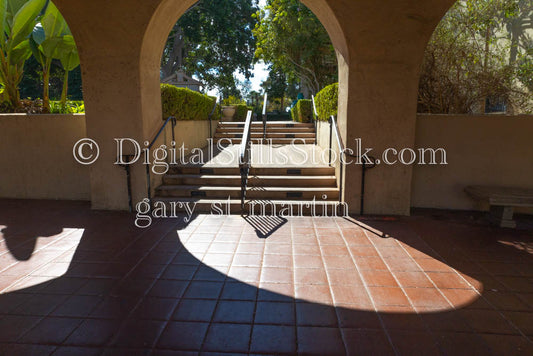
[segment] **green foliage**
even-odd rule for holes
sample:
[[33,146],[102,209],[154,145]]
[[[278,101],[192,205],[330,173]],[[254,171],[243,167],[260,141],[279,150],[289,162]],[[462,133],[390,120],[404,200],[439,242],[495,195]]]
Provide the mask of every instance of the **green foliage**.
[[[214,112],[212,107],[210,114],[212,111],[212,117],[210,117],[214,120],[220,120],[222,116],[222,107],[219,102],[218,104],[217,102]],[[209,98],[211,98],[213,105],[216,103],[218,98],[217,97],[209,96]]]
[[307,99],[300,99],[296,104],[291,110],[291,114],[293,121],[304,123],[312,122],[313,112],[312,105],[312,101]]
[[262,60],[273,65],[283,71],[288,77],[289,83],[299,83],[308,88],[315,93],[325,86],[337,81],[337,61],[334,49],[328,34],[316,16],[298,0],[267,0],[267,6],[255,14],[259,21],[253,32],[257,40],[257,48],[255,54],[256,60]]
[[171,75],[177,70],[182,68],[189,74],[194,74],[206,85],[207,89],[218,88],[222,91],[224,97],[237,93],[237,82],[234,76],[235,71],[241,72],[248,79],[251,75],[251,69],[255,48],[255,40],[252,33],[256,21],[252,16],[257,10],[257,0],[200,0],[181,17],[170,34],[164,50],[162,61],[162,72],[164,77]]
[[[64,104],[59,101],[50,101],[50,107],[45,109],[42,99],[37,99],[33,100],[29,99],[22,99],[19,107],[16,112],[20,113],[35,114],[46,114],[50,113],[55,114],[80,114],[85,113],[84,101],[68,101]],[[0,113],[12,113],[13,109],[8,105],[4,104],[0,104]]]
[[269,98],[284,98],[286,93],[287,87],[287,78],[285,74],[281,68],[272,67],[270,70],[269,75],[266,81],[261,85],[267,93]]
[[[20,84],[20,96],[22,99],[31,98],[40,98],[43,94],[43,79],[42,67],[33,56],[25,62],[23,77]],[[51,100],[60,100],[62,93],[65,73],[59,60],[53,60],[50,73],[50,87],[49,94]],[[83,100],[81,76],[81,68],[79,66],[69,73],[68,80],[68,100]]]
[[55,5],[49,1],[44,14],[34,28],[31,36],[29,40],[30,46],[34,56],[42,66],[43,80],[43,98],[45,109],[50,107],[49,90],[50,74],[54,58],[58,60],[63,68],[64,72],[63,77],[63,87],[61,97],[62,106],[65,106],[67,101],[68,79],[69,72],[79,66],[80,62],[76,45],[72,35],[65,20]]
[[319,120],[326,121],[332,116],[337,116],[338,110],[338,83],[336,83],[326,87],[317,94],[315,98],[315,104]]
[[[34,112],[41,110],[41,106],[37,106],[28,102],[21,103],[19,87],[23,79],[25,88],[32,86],[29,91],[33,91],[37,88],[41,88],[43,99],[42,112],[50,112],[49,89],[51,79],[57,77],[56,70],[60,63],[64,69],[61,75],[63,82],[62,105],[66,107],[68,83],[68,72],[79,66],[79,61],[76,46],[64,19],[52,2],[45,0],[0,0],[0,53],[0,82],[4,89],[2,97],[3,102],[2,107],[11,111]],[[42,69],[39,73],[33,68],[31,73],[24,78],[24,69],[26,62],[33,55],[34,59],[30,64],[39,63]],[[35,81],[40,83],[35,85]]]
[[69,114],[78,114],[85,113],[85,107],[83,101],[67,101],[65,104],[60,101],[50,101],[50,113]]
[[18,89],[23,73],[24,63],[31,55],[30,43],[28,39],[34,27],[36,19],[46,3],[46,0],[30,0],[26,1],[12,0],[0,0],[0,25],[2,29],[0,31],[0,51],[2,52],[0,58],[0,81],[5,89],[3,95],[9,106],[15,109],[20,108],[20,94]]
[[243,104],[239,104],[237,105],[233,105],[236,109],[235,116],[234,114],[233,120],[236,121],[245,121],[249,110],[253,110],[253,107],[248,107],[247,105]]
[[529,66],[533,52],[529,52],[529,48],[533,48],[533,40],[529,31],[533,28],[533,2],[521,0],[466,0],[457,2],[446,15],[435,31],[427,47],[420,77],[418,111],[428,113],[461,114],[491,111],[485,104],[492,101],[504,103],[509,113],[531,112],[533,108],[533,96],[530,79],[533,73]]
[[165,121],[168,117],[173,116],[180,120],[207,120],[212,111],[217,99],[191,90],[187,88],[180,88],[166,84],[161,84],[161,91],[163,118]]
[[247,103],[243,100],[235,96],[231,95],[222,101],[224,106],[237,105],[245,104]]

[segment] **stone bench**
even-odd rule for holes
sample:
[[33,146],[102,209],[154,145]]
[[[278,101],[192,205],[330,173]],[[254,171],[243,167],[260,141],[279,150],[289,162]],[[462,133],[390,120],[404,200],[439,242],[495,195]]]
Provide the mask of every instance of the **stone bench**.
[[490,221],[501,227],[516,228],[516,222],[513,218],[514,207],[533,207],[533,189],[502,187],[480,186],[469,186],[464,190],[469,196],[476,200],[483,202],[488,203],[490,207]]

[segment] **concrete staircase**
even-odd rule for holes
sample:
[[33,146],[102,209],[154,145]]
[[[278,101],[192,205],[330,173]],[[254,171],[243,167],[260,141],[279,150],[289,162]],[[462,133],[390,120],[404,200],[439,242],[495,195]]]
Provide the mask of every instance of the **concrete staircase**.
[[[273,205],[279,213],[280,208],[291,206],[295,208],[302,205],[335,204],[339,199],[339,191],[335,174],[335,168],[324,165],[279,165],[271,164],[254,166],[253,160],[248,182],[247,197],[247,211],[252,204],[266,204],[270,213]],[[225,214],[227,209],[234,213],[241,213],[241,175],[237,164],[226,165],[214,164],[200,166],[173,166],[163,178],[163,184],[156,189],[155,200],[169,203],[174,202],[196,204],[195,212],[212,212],[214,206],[222,207]],[[294,138],[301,138],[309,145],[314,145],[315,137],[314,125],[310,124],[288,123],[268,123],[268,137],[274,145],[290,144]],[[230,138],[234,144],[239,144],[242,136],[243,125],[239,123],[220,123],[214,142],[223,138]],[[259,143],[262,136],[262,124],[254,124],[252,135],[255,143]],[[258,149],[257,144],[253,144],[251,150]],[[260,210],[261,206],[257,206],[253,210]]]
[[[267,125],[267,132],[266,139],[271,140],[272,144],[290,144],[294,142],[297,144],[315,144],[316,138],[316,134],[314,124],[310,123],[280,122],[269,122]],[[228,139],[234,144],[239,144],[241,143],[244,126],[244,123],[236,122],[221,122],[218,127],[214,139],[217,144],[220,140],[229,143]],[[263,126],[262,122],[252,122],[251,134],[252,143],[258,144],[262,142],[263,136]]]

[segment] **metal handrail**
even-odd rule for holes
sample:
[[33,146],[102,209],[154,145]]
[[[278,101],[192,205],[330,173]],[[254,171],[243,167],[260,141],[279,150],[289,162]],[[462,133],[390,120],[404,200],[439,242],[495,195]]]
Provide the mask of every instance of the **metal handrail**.
[[244,129],[243,134],[242,140],[239,153],[239,166],[241,177],[241,212],[244,213],[245,207],[246,194],[249,174],[251,165],[251,139],[252,111],[248,111]]
[[[146,162],[149,162],[149,157],[146,157],[149,151],[153,146],[170,121],[172,124],[172,142],[175,142],[175,127],[177,123],[177,119],[173,116],[169,116],[166,120],[152,140],[149,144],[146,151],[144,149],[145,154],[145,158]],[[150,207],[152,202],[151,193],[151,186],[150,165],[146,164],[147,191],[147,197],[149,201]]]
[[264,101],[262,114],[263,126],[263,140],[266,140],[267,136],[267,115],[266,110],[267,112],[268,95],[266,92],[264,96]]
[[346,150],[346,148],[343,142],[335,117],[332,115],[330,118],[330,142],[329,165],[332,166],[332,157],[331,159],[332,151],[332,137],[335,133],[336,140],[339,148],[340,170],[339,195],[339,202],[344,203],[343,192],[344,172],[346,161],[344,157]]
[[364,215],[365,190],[365,186],[366,174],[367,170],[375,168],[377,166],[376,159],[372,156],[368,156],[368,161],[363,155],[359,156],[347,153],[336,121],[333,115],[330,119],[330,167],[331,165],[332,134],[334,133],[340,150],[340,156],[341,161],[340,170],[340,192],[339,190],[340,197],[339,201],[342,203],[344,199],[342,198],[344,177],[343,174],[345,169],[346,163],[346,156],[349,156],[362,159],[362,172],[360,204],[360,214]]
[[215,114],[217,108],[218,102],[216,98],[215,101],[213,108],[211,112],[208,116],[209,124],[209,129],[208,138],[212,138],[212,119],[214,114]]
[[312,95],[312,99],[313,115],[313,121],[315,132],[316,137],[315,141],[315,145],[318,145],[318,113],[316,107],[315,99],[314,95]]

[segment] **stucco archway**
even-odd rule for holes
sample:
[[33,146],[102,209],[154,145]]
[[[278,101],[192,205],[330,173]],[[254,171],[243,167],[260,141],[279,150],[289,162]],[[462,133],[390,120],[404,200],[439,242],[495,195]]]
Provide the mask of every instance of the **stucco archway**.
[[[150,138],[160,123],[160,114],[158,72],[163,45],[173,23],[195,1],[191,0],[122,0],[110,2],[103,0],[57,0],[57,4],[69,23],[78,43],[83,69],[84,89],[87,111],[87,135],[101,142],[101,160],[91,168],[91,187],[93,208],[122,209],[127,208],[127,195],[123,171],[112,164],[115,158],[115,137],[130,137],[142,140]],[[371,0],[349,1],[307,0],[303,3],[316,13],[328,31],[338,52],[341,83],[340,128],[346,144],[353,147],[355,138],[363,138],[363,146],[374,148],[376,155],[389,147],[414,147],[418,77],[425,47],[435,27],[454,1],[448,0],[434,0],[422,2],[411,0],[390,0],[378,2]],[[389,214],[409,214],[412,167],[400,166],[380,166],[368,175],[366,208],[368,213]],[[358,213],[361,168],[352,164],[346,171],[345,197],[354,213]],[[133,170],[133,190],[134,202],[146,196],[146,182],[142,165]]]

